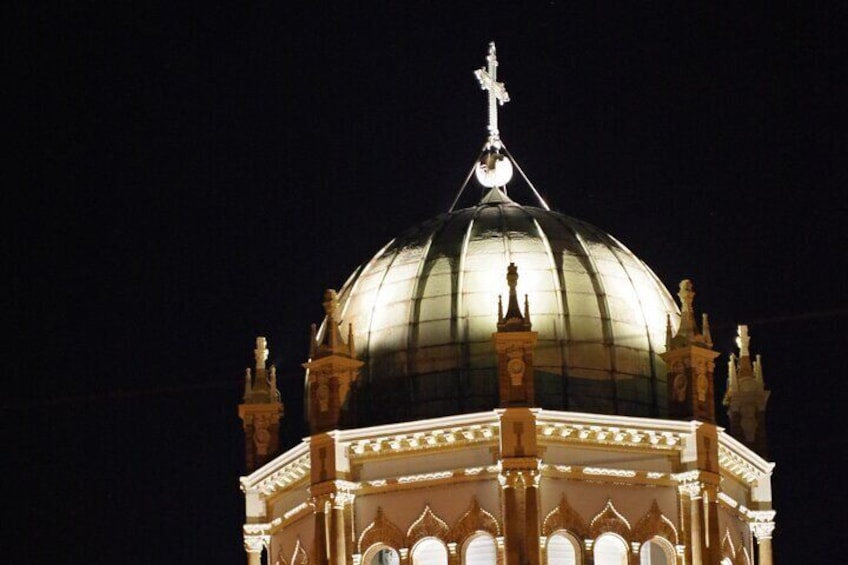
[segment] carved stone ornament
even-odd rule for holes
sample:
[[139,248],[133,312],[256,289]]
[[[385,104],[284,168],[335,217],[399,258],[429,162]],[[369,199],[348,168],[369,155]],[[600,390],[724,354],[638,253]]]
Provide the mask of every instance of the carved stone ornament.
[[709,385],[706,373],[706,367],[704,361],[697,364],[697,391],[698,401],[702,403],[706,403]]
[[374,545],[381,544],[397,550],[401,549],[404,545],[404,535],[400,528],[387,518],[384,513],[382,507],[378,507],[374,520],[364,529],[358,541],[358,552],[363,555]]
[[449,529],[446,523],[434,514],[427,504],[424,510],[417,520],[408,528],[405,547],[413,548],[417,542],[427,537],[435,537],[444,541],[447,540]]
[[634,527],[633,536],[633,541],[643,543],[655,537],[662,537],[673,545],[678,545],[678,533],[672,522],[666,517],[662,513],[655,498],[647,513],[641,517]]
[[463,545],[468,538],[477,532],[486,532],[496,539],[499,536],[501,531],[500,526],[492,514],[481,508],[476,497],[472,497],[471,505],[468,511],[458,520],[449,533],[449,539],[461,546]]
[[774,522],[754,522],[750,524],[751,530],[759,542],[763,540],[771,539],[776,525]]
[[520,386],[524,375],[526,366],[522,359],[516,358],[511,358],[507,364],[507,369],[510,376],[510,381],[513,386]]
[[681,373],[677,373],[674,377],[673,384],[673,400],[676,402],[686,402],[687,380],[685,375]]
[[579,539],[585,538],[588,531],[588,527],[582,517],[571,507],[566,498],[565,494],[562,494],[558,505],[545,517],[542,528],[544,535],[549,537],[559,530],[565,530],[573,534]]
[[589,528],[589,537],[595,539],[602,534],[607,533],[614,533],[620,535],[629,545],[631,534],[631,530],[628,522],[615,508],[610,498],[603,510],[594,517],[591,522]]
[[249,553],[261,553],[264,547],[266,547],[270,539],[268,535],[263,535],[245,534],[243,537],[245,550]]
[[288,561],[285,557],[283,549],[280,549],[274,562],[274,565],[288,565]]

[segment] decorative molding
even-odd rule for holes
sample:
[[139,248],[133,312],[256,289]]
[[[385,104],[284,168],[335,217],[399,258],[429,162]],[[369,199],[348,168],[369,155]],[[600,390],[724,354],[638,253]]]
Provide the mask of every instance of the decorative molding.
[[308,555],[299,537],[298,536],[296,543],[295,548],[292,555],[291,562],[290,560],[291,565],[308,565],[309,561]]
[[602,534],[607,533],[614,533],[619,535],[629,544],[631,533],[631,527],[628,521],[615,508],[611,499],[608,499],[604,509],[591,520],[589,527],[589,537],[595,539]]
[[674,480],[678,482],[678,491],[682,494],[687,496],[691,499],[696,499],[701,498],[703,485],[700,481],[700,471],[696,470],[679,473],[671,475]]
[[560,498],[560,503],[544,518],[542,530],[545,536],[552,536],[556,531],[565,530],[571,533],[579,539],[585,538],[589,529],[583,519],[579,514],[568,502],[564,492]]
[[648,512],[639,519],[634,528],[632,538],[633,542],[643,543],[655,537],[662,537],[673,545],[678,545],[679,540],[678,535],[678,531],[671,521],[666,517],[661,512],[656,499],[654,499]]
[[274,565],[288,565],[288,562],[284,554],[284,549],[280,548],[278,552],[276,560],[274,561]]
[[450,531],[448,539],[462,546],[468,538],[477,532],[486,532],[496,539],[501,533],[501,529],[499,524],[495,517],[489,512],[481,508],[476,496],[472,496],[470,508],[457,522]]
[[359,553],[364,555],[371,547],[377,544],[382,544],[397,550],[404,547],[404,535],[401,529],[385,516],[382,507],[378,507],[376,513],[374,520],[363,531],[359,538],[357,545]]
[[585,467],[582,471],[584,474],[596,476],[606,476],[622,478],[632,478],[637,476],[637,472],[633,470],[605,468],[589,467]]
[[349,448],[349,454],[351,458],[362,459],[391,453],[396,454],[446,449],[461,447],[465,448],[473,445],[497,442],[499,435],[499,430],[497,422],[458,426],[445,429],[439,429],[387,436],[359,439],[351,442]]
[[735,561],[736,557],[736,546],[739,544],[735,544],[730,533],[729,529],[725,528],[725,533],[722,539],[721,546],[721,552],[722,556],[727,558],[731,560],[731,561]]
[[690,430],[685,433],[671,431],[642,428],[611,426],[560,422],[554,423],[550,422],[540,426],[541,433],[540,440],[573,443],[585,443],[631,447],[637,447],[662,450],[678,450],[682,448],[683,438]]
[[413,548],[418,541],[427,537],[435,537],[444,541],[448,539],[449,529],[445,521],[435,515],[432,511],[429,505],[425,505],[424,511],[409,528],[406,535],[406,547]]
[[[250,489],[258,491],[267,496],[279,491],[283,490],[299,482],[308,478],[310,473],[310,457],[307,452],[254,484]],[[248,492],[248,488],[244,479],[242,479],[242,488],[243,492]]]

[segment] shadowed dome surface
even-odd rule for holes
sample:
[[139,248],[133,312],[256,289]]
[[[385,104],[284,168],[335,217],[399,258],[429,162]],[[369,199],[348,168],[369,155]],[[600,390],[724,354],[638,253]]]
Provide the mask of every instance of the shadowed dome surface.
[[515,203],[495,188],[477,206],[444,214],[405,231],[354,272],[340,291],[340,327],[352,324],[358,358],[365,362],[348,407],[347,425],[367,425],[485,410],[497,407],[497,362],[491,337],[496,328],[499,295],[507,296],[506,269],[511,261],[519,267],[518,293],[528,295],[533,330],[540,334],[535,352],[536,405],[542,408],[627,415],[653,416],[666,414],[665,367],[658,354],[664,350],[667,313],[676,322],[679,316],[675,302],[651,270],[615,238],[587,223],[559,213]]

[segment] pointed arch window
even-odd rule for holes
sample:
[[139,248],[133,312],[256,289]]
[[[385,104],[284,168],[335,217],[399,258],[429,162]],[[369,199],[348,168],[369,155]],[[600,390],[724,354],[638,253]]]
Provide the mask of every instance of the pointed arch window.
[[447,549],[444,543],[438,539],[433,537],[426,537],[416,544],[412,551],[412,565],[447,565],[448,561],[448,554]]
[[643,543],[640,549],[640,565],[674,565],[675,561],[674,554],[674,550],[671,544],[660,538],[656,537]]
[[547,565],[580,565],[582,561],[580,558],[580,546],[578,542],[574,537],[567,533],[561,531],[552,535],[549,539],[547,545]]
[[366,565],[399,565],[400,561],[398,552],[394,549],[387,546],[381,545],[369,551],[362,563]]
[[497,553],[495,539],[488,533],[481,532],[471,537],[464,547],[463,552],[463,565],[492,565],[497,563]]
[[594,565],[628,565],[628,551],[625,543],[619,536],[612,534],[603,534],[597,538],[593,546]]

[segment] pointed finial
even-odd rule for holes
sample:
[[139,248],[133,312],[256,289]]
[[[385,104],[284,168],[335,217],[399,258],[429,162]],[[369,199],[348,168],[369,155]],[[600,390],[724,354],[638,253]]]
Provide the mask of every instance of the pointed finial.
[[708,317],[708,313],[702,313],[702,332],[705,344],[711,348],[713,344],[710,329]]
[[351,358],[355,358],[355,350],[354,335],[352,327],[352,323],[348,323],[348,341],[349,355]]
[[267,341],[265,337],[256,337],[256,349],[254,350],[256,365],[256,369],[264,369],[268,356]]
[[245,403],[249,399],[252,393],[252,377],[250,368],[246,368],[245,376],[244,389],[244,397]]
[[749,357],[749,345],[750,339],[748,333],[748,325],[738,325],[738,336],[736,339],[736,343],[740,350],[740,358]]
[[738,387],[737,368],[737,359],[735,354],[731,353],[728,363],[728,394],[736,391]]
[[503,308],[502,295],[498,294],[498,323],[504,322],[503,321]]
[[[531,327],[530,321],[523,316],[517,298],[517,284],[519,276],[517,266],[513,263],[509,263],[507,270],[507,283],[509,287],[509,292],[506,313],[503,313],[503,308],[500,296],[499,297],[499,312],[498,331],[529,331]],[[529,301],[526,301],[525,307],[525,311],[529,313]]]
[[666,336],[666,342],[665,346],[667,351],[671,349],[672,342],[673,336],[673,331],[671,321],[671,315],[667,312]]
[[524,317],[525,321],[529,324],[530,322],[529,303],[529,299],[527,294],[525,294],[524,309]]
[[754,375],[756,380],[760,383],[764,384],[763,375],[762,362],[761,355],[757,354],[755,359],[754,366]]

